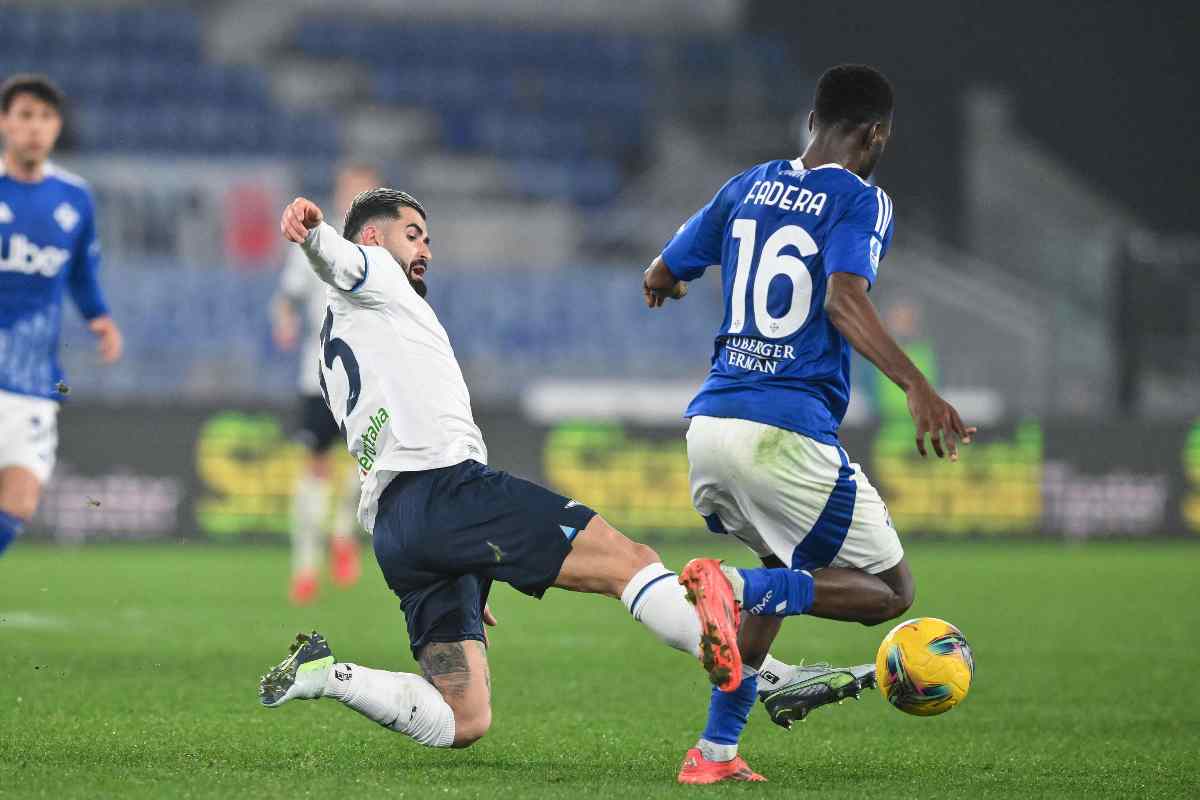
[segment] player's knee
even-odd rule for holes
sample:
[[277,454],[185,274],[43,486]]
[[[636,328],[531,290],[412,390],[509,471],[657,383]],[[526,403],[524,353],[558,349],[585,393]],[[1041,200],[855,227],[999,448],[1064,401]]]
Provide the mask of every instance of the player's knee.
[[455,711],[455,731],[453,743],[453,748],[466,748],[471,746],[485,735],[490,728],[491,720],[491,713],[490,704],[480,709],[473,709],[469,711]]
[[878,625],[898,618],[910,609],[915,599],[915,587],[911,581],[907,581],[895,586],[886,586],[886,590],[881,591],[870,611],[861,622],[865,625],[870,626]]
[[37,491],[21,491],[17,492],[6,492],[0,502],[0,510],[18,518],[24,522],[31,520],[37,509],[39,497]]
[[631,540],[632,547],[630,556],[633,567],[638,570],[651,564],[660,563],[662,560],[660,555],[651,547]]

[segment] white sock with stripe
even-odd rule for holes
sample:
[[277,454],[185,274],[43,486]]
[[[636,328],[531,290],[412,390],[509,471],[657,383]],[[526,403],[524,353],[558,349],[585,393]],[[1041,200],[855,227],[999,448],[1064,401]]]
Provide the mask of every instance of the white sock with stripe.
[[695,610],[686,600],[686,590],[678,582],[677,575],[659,562],[643,568],[633,576],[621,594],[621,600],[634,618],[646,626],[658,638],[669,646],[699,657],[700,625]]
[[455,724],[453,711],[436,688],[419,675],[374,669],[350,663],[335,663],[329,671],[323,696],[335,699],[383,726],[406,735],[423,745],[443,748],[450,747],[454,742]]
[[780,661],[768,653],[758,669],[759,688],[763,690],[778,688],[787,684],[796,677],[796,667]]

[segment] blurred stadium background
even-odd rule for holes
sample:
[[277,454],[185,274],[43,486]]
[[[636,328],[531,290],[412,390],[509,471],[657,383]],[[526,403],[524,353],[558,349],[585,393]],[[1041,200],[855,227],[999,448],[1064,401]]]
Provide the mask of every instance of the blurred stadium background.
[[60,464],[32,533],[58,539],[283,536],[298,451],[288,441],[298,364],[271,344],[267,306],[285,255],[275,222],[283,202],[300,192],[324,198],[339,159],[369,161],[431,208],[436,247],[431,299],[452,337],[496,463],[588,498],[618,523],[645,536],[685,536],[701,529],[688,505],[679,413],[704,374],[719,307],[717,280],[701,281],[687,301],[654,318],[639,303],[639,272],[677,226],[729,176],[756,161],[797,153],[815,75],[835,60],[863,60],[883,67],[898,88],[897,134],[877,177],[897,201],[899,234],[874,297],[910,351],[983,434],[960,467],[920,462],[910,446],[907,416],[868,364],[858,363],[845,440],[881,488],[905,535],[1128,537],[1200,534],[1200,247],[1189,178],[1200,166],[1195,148],[1133,146],[1144,120],[1182,132],[1195,124],[1197,56],[1181,46],[1155,46],[1176,26],[1196,28],[1194,10],[1177,19],[1124,7],[1039,9],[1037,26],[1013,6],[965,10],[950,4],[920,17],[880,5],[863,14],[783,1],[667,0],[640,4],[495,0],[192,3],[188,2],[0,2],[0,75],[29,69],[49,73],[69,94],[68,128],[57,159],[93,183],[106,255],[102,278],[129,349],[117,368],[100,368],[82,324],[67,331],[64,354],[72,391],[61,419]]
[[[746,754],[787,797],[925,797],[954,791],[976,797],[1196,797],[1199,706],[1190,688],[1200,627],[1194,584],[1200,530],[1200,238],[1195,205],[1200,6],[1067,2],[822,4],[789,0],[435,0],[148,2],[137,0],[0,0],[0,74],[45,71],[68,92],[67,127],[56,160],[92,182],[106,255],[101,277],[128,350],[115,368],[97,365],[93,339],[71,312],[63,346],[70,390],[59,418],[59,463],[31,529],[0,562],[0,797],[504,796],[677,796],[673,769],[702,721],[706,682],[681,656],[658,650],[611,605],[578,596],[531,604],[497,588],[495,733],[468,753],[428,752],[341,711],[257,708],[254,681],[300,624],[327,631],[342,657],[410,670],[397,605],[370,564],[360,585],[299,611],[286,604],[289,503],[305,451],[293,441],[298,362],[273,344],[268,306],[286,256],[276,225],[282,205],[300,192],[326,201],[339,161],[371,162],[430,208],[434,251],[429,294],[462,363],[493,462],[583,499],[676,564],[699,550],[748,563],[747,553],[709,535],[689,505],[681,412],[705,373],[721,306],[714,274],[657,315],[641,304],[640,272],[679,224],[731,175],[758,161],[797,154],[815,79],[830,64],[856,60],[880,66],[897,88],[896,132],[877,177],[897,206],[897,237],[872,295],[907,350],[982,434],[957,465],[917,456],[903,399],[860,360],[843,440],[885,496],[919,578],[916,614],[947,616],[968,634],[981,666],[965,708],[929,724],[891,711],[876,698],[826,713],[800,733],[778,734],[756,710]],[[885,631],[808,619],[790,624],[779,657],[866,661]],[[613,653],[639,672],[613,671]]]

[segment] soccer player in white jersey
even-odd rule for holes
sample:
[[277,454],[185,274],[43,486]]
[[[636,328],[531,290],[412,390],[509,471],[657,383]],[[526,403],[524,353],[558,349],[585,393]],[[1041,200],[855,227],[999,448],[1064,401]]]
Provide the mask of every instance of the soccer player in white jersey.
[[713,682],[730,691],[742,681],[736,631],[739,618],[731,584],[714,559],[694,559],[678,576],[666,569],[653,549],[631,541],[583,504],[487,466],[487,449],[472,416],[469,394],[446,333],[425,298],[431,257],[428,219],[422,206],[408,194],[379,188],[355,198],[339,236],[314,203],[299,197],[284,212],[280,226],[286,238],[302,246],[314,271],[328,286],[328,307],[320,333],[320,385],[363,478],[358,519],[371,534],[376,558],[405,615],[412,649],[424,676],[337,662],[320,634],[298,637],[291,654],[260,681],[261,702],[271,708],[293,699],[333,698],[391,729],[432,747],[466,747],[486,733],[491,717],[484,625],[496,623],[486,603],[492,580],[500,580],[535,598],[553,587],[618,597],[632,614],[666,644],[701,658]]
[[687,294],[684,281],[699,278],[710,265],[720,265],[726,308],[715,345],[710,374],[685,414],[692,419],[687,436],[692,501],[712,531],[740,538],[763,560],[763,568],[744,570],[725,567],[746,617],[739,634],[745,678],[736,692],[712,694],[708,724],[697,745],[687,752],[678,779],[685,784],[760,779],[737,754],[737,743],[759,692],[773,721],[786,727],[818,706],[853,695],[874,683],[874,668],[792,667],[767,653],[784,616],[803,614],[875,625],[899,616],[913,603],[914,583],[899,540],[879,494],[839,445],[837,431],[849,400],[850,347],[856,349],[906,392],[920,454],[925,456],[927,434],[937,455],[957,459],[957,442],[969,443],[972,433],[886,332],[867,294],[893,238],[893,205],[886,192],[867,183],[892,131],[893,90],[884,76],[868,66],[846,65],[830,69],[819,80],[809,124],[812,138],[802,157],[763,163],[729,180],[711,201],[683,225],[644,274],[644,294],[651,309]]
[[[343,477],[334,473],[333,445],[342,435],[322,396],[318,378],[319,333],[327,307],[326,286],[313,272],[301,246],[292,244],[271,309],[273,334],[277,347],[289,352],[301,344],[299,379],[299,439],[308,453],[293,490],[291,517],[292,573],[289,596],[297,606],[312,602],[318,596],[322,543],[329,531],[330,571],[334,584],[343,587],[355,584],[360,573],[355,514],[359,492],[358,472],[351,470]],[[379,172],[367,164],[349,163],[338,168],[334,188],[334,205],[344,212],[358,194],[381,184]],[[332,495],[340,495],[334,505],[331,525],[327,525]]]
[[101,361],[112,364],[121,356],[122,337],[110,314],[98,281],[100,258],[92,196],[83,180],[48,161],[61,130],[63,95],[45,75],[19,74],[0,85],[0,132],[4,144],[0,172],[0,553],[15,538],[36,511],[42,487],[52,473],[56,454],[58,405],[67,391],[58,357],[63,295],[66,291],[98,340]]

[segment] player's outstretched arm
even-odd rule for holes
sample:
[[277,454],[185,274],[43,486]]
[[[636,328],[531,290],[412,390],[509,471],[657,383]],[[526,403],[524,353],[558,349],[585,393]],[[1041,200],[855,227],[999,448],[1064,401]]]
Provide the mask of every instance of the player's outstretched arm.
[[687,294],[688,288],[687,282],[677,279],[668,268],[660,254],[644,272],[643,290],[645,302],[649,308],[661,307],[666,299],[681,299]]
[[281,231],[285,239],[302,247],[314,271],[325,283],[344,291],[353,291],[365,277],[367,268],[366,257],[362,249],[346,240],[324,221],[322,210],[308,198],[298,197],[284,209],[281,220]]
[[906,393],[910,412],[916,427],[916,446],[922,457],[927,456],[925,437],[929,433],[934,451],[939,458],[948,452],[951,460],[957,460],[957,442],[969,444],[977,428],[965,427],[957,411],[939,395],[887,331],[867,293],[868,283],[864,277],[853,273],[835,272],[830,274],[824,307],[832,323],[860,354],[869,360]]

